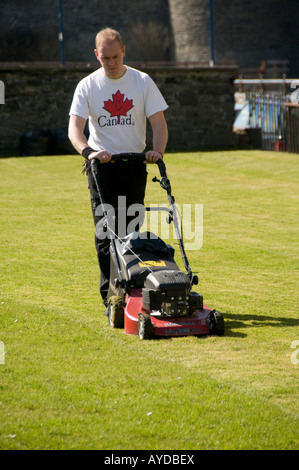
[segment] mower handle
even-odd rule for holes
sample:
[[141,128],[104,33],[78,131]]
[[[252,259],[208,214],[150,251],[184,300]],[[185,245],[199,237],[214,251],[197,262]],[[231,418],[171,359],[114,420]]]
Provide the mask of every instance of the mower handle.
[[112,157],[111,161],[133,161],[131,160],[139,161],[141,162],[145,160],[145,154],[141,153],[120,153],[118,154],[113,154]]
[[[145,154],[143,153],[119,153],[121,154],[116,154],[112,155],[112,157],[111,161],[133,161],[133,160],[141,162],[145,161]],[[154,162],[158,165],[160,172],[161,176],[164,177],[166,176],[166,167],[164,162],[161,157],[157,162]]]

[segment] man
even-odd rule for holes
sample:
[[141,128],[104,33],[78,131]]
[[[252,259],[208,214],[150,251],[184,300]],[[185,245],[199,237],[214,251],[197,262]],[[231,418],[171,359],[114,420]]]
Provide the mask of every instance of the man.
[[[137,162],[120,162],[112,164],[110,161],[113,154],[128,152],[142,153],[146,145],[146,121],[148,117],[153,133],[153,148],[145,153],[146,163],[154,163],[163,157],[168,137],[168,131],[164,113],[168,106],[157,87],[148,75],[130,67],[124,65],[125,49],[120,34],[111,28],[106,28],[97,34],[95,54],[102,67],[83,79],[76,88],[70,111],[69,130],[69,138],[75,148],[87,160],[86,164],[94,222],[97,227],[100,218],[95,211],[100,203],[90,169],[90,161],[96,159],[98,166],[98,176],[105,203],[110,204],[117,210],[118,206],[119,196],[126,196],[126,208],[135,203],[143,205],[144,199],[147,173],[145,164]],[[96,231],[95,242],[101,274],[100,290],[104,303],[107,304],[107,295],[109,284],[110,265],[109,250],[109,239],[101,237]],[[84,132],[87,119],[89,119],[89,138],[87,142]]]

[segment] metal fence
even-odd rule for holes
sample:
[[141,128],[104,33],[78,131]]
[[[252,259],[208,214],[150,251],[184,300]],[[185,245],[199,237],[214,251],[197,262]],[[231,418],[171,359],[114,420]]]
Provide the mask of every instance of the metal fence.
[[289,152],[299,153],[299,103],[289,103],[289,97],[283,92],[276,92],[270,91],[266,93],[263,91],[246,91],[246,98],[249,108],[249,129],[260,129],[260,145],[262,149]]

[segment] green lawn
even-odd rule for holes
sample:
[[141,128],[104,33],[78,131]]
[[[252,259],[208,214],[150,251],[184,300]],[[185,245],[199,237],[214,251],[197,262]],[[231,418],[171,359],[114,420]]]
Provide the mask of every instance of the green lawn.
[[[116,449],[185,450],[208,449],[298,449],[298,356],[294,345],[299,350],[298,288],[298,155],[256,151],[168,153],[165,158],[177,204],[203,204],[203,245],[201,249],[188,251],[189,262],[201,281],[196,290],[202,293],[206,304],[223,312],[226,329],[224,337],[188,337],[144,341],[109,327],[99,296],[99,273],[93,240],[94,234],[86,176],[81,175],[81,158],[74,156],[36,157],[1,159],[1,246],[0,340],[5,344],[5,363],[0,365],[0,449]],[[158,174],[156,165],[150,165],[147,202],[166,202],[165,194],[150,178]]]

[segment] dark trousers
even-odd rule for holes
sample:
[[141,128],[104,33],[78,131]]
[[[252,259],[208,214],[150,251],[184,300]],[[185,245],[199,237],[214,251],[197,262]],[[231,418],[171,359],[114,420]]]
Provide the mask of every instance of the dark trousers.
[[[121,161],[113,163],[97,164],[97,180],[103,196],[104,202],[114,208],[116,219],[113,228],[118,235],[119,201],[119,196],[125,196],[125,207],[122,208],[126,214],[126,209],[133,204],[144,204],[145,191],[147,176],[146,165],[141,162],[124,162]],[[104,218],[102,214],[101,202],[90,167],[87,169],[88,185],[90,192],[91,206],[94,222],[96,228],[95,237],[95,244],[99,266],[101,271],[100,284],[100,292],[105,305],[109,286],[110,270],[110,256],[109,252],[110,240],[107,231],[103,225]],[[127,224],[135,217],[126,217]],[[126,234],[122,233],[118,236],[122,237]],[[124,202],[124,198],[120,199]]]

